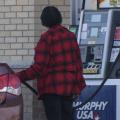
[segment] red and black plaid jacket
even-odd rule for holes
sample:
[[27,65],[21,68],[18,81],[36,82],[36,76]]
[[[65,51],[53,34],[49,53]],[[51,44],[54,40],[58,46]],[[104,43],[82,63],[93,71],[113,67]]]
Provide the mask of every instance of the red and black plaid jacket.
[[80,94],[81,90],[85,87],[85,82],[82,73],[82,64],[80,55],[80,51],[76,38],[74,34],[64,27],[60,25],[57,25],[51,28],[46,32],[42,35],[35,49],[34,64],[29,68],[18,73],[17,74],[20,78],[23,81],[38,78],[37,83],[38,91],[40,96],[44,94],[48,94],[51,93],[61,95],[67,95],[76,94]]

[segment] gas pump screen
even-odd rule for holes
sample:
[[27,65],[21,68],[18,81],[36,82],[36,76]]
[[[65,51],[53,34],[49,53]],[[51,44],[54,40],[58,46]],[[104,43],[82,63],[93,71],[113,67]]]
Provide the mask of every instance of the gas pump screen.
[[96,15],[92,15],[91,20],[91,22],[101,22],[101,15],[97,14]]

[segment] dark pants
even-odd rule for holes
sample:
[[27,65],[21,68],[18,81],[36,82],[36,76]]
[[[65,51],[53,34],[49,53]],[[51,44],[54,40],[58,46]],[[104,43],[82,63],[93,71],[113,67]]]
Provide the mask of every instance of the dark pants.
[[73,120],[72,107],[73,99],[72,101],[72,96],[62,96],[50,94],[51,95],[44,95],[43,99],[43,103],[45,108],[45,110],[47,117],[48,120]]

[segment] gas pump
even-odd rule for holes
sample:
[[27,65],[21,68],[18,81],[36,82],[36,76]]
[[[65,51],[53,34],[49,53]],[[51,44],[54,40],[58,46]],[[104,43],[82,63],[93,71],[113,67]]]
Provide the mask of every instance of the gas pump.
[[[118,112],[120,107],[119,103],[120,97],[119,93],[120,89],[120,82],[118,78],[119,78],[120,74],[120,68],[119,64],[120,60],[120,19],[120,11],[119,9],[116,9],[112,10],[97,10],[99,11],[91,10],[85,10],[81,12],[78,34],[78,42],[81,52],[81,56],[83,63],[83,71],[86,82],[90,89],[83,91],[83,94],[76,103],[75,101],[73,106],[77,109],[76,112],[77,120],[81,120],[85,119],[92,120],[114,120],[119,120],[120,117]],[[103,103],[105,103],[107,107],[103,109],[104,113],[100,112],[102,108],[102,107],[97,110],[97,106],[98,106]],[[111,88],[113,89],[107,99],[108,92],[104,91],[107,88]],[[113,116],[109,117],[108,118],[107,113],[110,111],[106,108],[113,109],[115,109],[110,114]],[[92,96],[88,95],[92,88],[93,89]],[[86,97],[87,98],[82,101],[81,103],[81,100]],[[97,99],[97,93],[98,94],[98,98],[100,99]],[[115,99],[111,100],[111,97]],[[97,86],[96,90],[94,87]],[[82,102],[84,103],[86,104],[82,104]]]
[[23,100],[21,90],[21,84],[19,79],[14,73],[10,67],[6,64],[4,63],[0,63],[0,120],[23,120]]
[[80,47],[82,60],[83,62],[83,72],[86,79],[91,79],[89,78],[96,79],[100,79],[104,78],[106,74],[106,70],[108,63],[107,64],[110,47],[110,35],[111,31],[112,15],[112,11],[83,11],[81,14],[81,18],[78,37],[78,42]]

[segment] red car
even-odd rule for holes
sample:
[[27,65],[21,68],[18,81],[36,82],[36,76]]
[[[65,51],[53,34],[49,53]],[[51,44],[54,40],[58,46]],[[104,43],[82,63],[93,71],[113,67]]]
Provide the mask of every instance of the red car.
[[4,64],[0,64],[0,120],[23,120],[23,100],[21,90],[21,84],[19,79],[10,68],[8,65],[3,63]]

